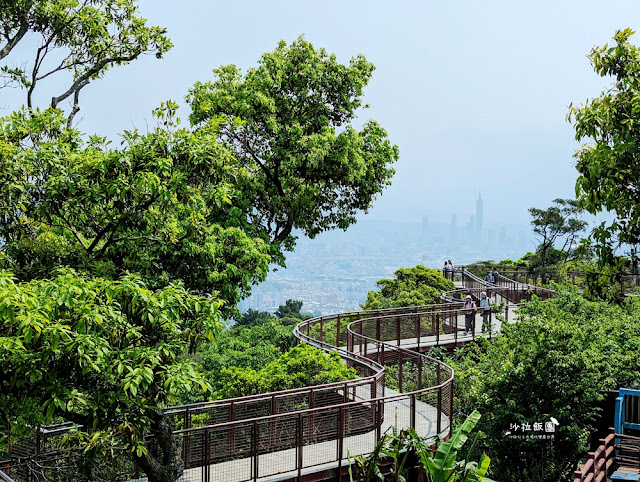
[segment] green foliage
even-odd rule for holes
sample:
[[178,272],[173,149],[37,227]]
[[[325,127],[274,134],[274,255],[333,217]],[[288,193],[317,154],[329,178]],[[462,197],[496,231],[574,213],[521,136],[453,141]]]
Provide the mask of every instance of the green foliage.
[[326,353],[319,349],[303,344],[297,346],[270,362],[265,364],[259,369],[231,367],[222,369],[215,384],[219,387],[213,395],[217,398],[228,398],[284,390],[354,379],[358,377],[355,370],[346,366],[337,352]]
[[[478,463],[470,461],[474,446],[472,445],[465,459],[457,460],[459,452],[465,444],[481,416],[479,412],[474,411],[453,432],[450,439],[446,441],[439,437],[436,441],[421,436],[413,429],[402,430],[398,434],[394,428],[392,434],[385,433],[376,445],[373,452],[367,456],[356,456],[350,464],[349,469],[350,480],[359,482],[378,481],[407,481],[416,479],[417,473],[409,470],[413,460],[417,461],[423,470],[423,474],[425,482],[452,482],[459,480],[464,482],[481,481],[492,482],[486,475],[490,462],[489,456],[483,455]],[[386,460],[391,460],[390,476],[385,477],[379,467]]]
[[115,444],[133,451],[139,456],[145,456],[144,433],[158,433],[158,409],[175,401],[183,387],[197,385],[206,388],[206,382],[197,372],[194,364],[181,356],[202,333],[204,326],[210,339],[218,329],[220,304],[212,298],[190,295],[177,283],[156,291],[148,290],[141,281],[132,276],[116,281],[83,277],[71,271],[62,271],[52,279],[19,283],[7,272],[0,273],[0,358],[4,361],[0,367],[0,417],[3,421],[2,436],[21,427],[39,427],[59,417],[82,425],[73,436],[85,445],[88,458],[96,448]]
[[275,314],[277,318],[283,319],[287,318],[290,319],[305,320],[311,317],[300,312],[303,305],[302,301],[290,299],[286,301],[285,305],[280,305],[278,309]]
[[[637,300],[631,300],[627,306],[621,307],[601,302],[590,302],[574,291],[564,291],[544,304],[535,300],[519,310],[520,321],[516,324],[503,324],[501,334],[491,342],[469,345],[451,361],[456,372],[456,405],[462,412],[475,408],[486,413],[478,427],[487,435],[478,443],[492,458],[495,475],[500,481],[543,480],[569,480],[579,457],[587,448],[588,437],[599,414],[596,404],[601,398],[601,391],[626,386],[636,387],[640,378],[640,362],[637,355],[640,344],[640,319]],[[535,439],[516,440],[506,435],[512,424],[547,422],[552,416],[559,422],[553,442]]]
[[[557,278],[560,263],[566,263],[573,254],[572,247],[576,241],[578,234],[586,228],[587,223],[578,217],[582,210],[576,201],[572,200],[554,199],[554,205],[546,209],[530,208],[529,211],[532,217],[531,223],[533,227],[533,231],[538,237],[540,241],[535,252],[528,260],[529,272],[544,283],[548,283],[553,278]],[[563,243],[559,249],[555,247],[558,243]]]
[[[183,129],[172,132],[158,128],[146,135],[130,132],[125,135],[123,149],[111,149],[92,140],[84,142],[78,132],[63,127],[58,111],[49,110],[29,115],[20,111],[0,121],[0,214],[0,236],[7,262],[19,278],[26,280],[45,277],[57,266],[69,266],[99,276],[117,278],[128,272],[138,273],[151,288],[161,288],[172,280],[181,279],[189,289],[212,294],[225,301],[225,314],[229,314],[243,295],[249,292],[251,284],[265,279],[268,268],[269,247],[264,240],[246,234],[237,219],[242,217],[232,200],[234,188],[231,182],[237,174],[225,165],[225,159],[231,154],[217,143],[217,131],[203,130],[193,133]],[[168,122],[175,105],[168,103],[159,115]],[[38,140],[32,145],[24,145],[22,139],[26,132]]]
[[[143,54],[154,54],[159,58],[173,46],[165,35],[166,30],[156,26],[149,27],[139,14],[136,0],[103,0],[87,2],[47,0],[30,1],[0,0],[0,22],[4,33],[0,40],[0,61],[8,62],[0,66],[0,76],[3,80],[4,87],[20,87],[26,91],[26,106],[34,108],[33,98],[41,83],[57,78],[59,91],[41,95],[47,99],[51,99],[51,106],[55,107],[66,99],[73,100],[73,107],[68,116],[70,121],[78,110],[78,97],[80,90],[90,82],[103,76],[109,68],[131,62]],[[14,52],[24,55],[25,51],[20,45],[36,45],[36,41],[41,48],[34,50],[32,60],[17,59],[11,64]]]
[[236,323],[240,326],[245,326],[249,327],[259,325],[270,321],[274,319],[274,315],[268,312],[260,311],[258,310],[248,309],[241,317]]
[[640,175],[640,152],[637,145],[640,133],[640,50],[628,41],[634,32],[628,29],[615,32],[614,39],[615,44],[593,49],[589,55],[594,71],[602,77],[609,76],[613,78],[613,85],[584,105],[570,108],[569,120],[573,121],[577,140],[587,142],[575,153],[576,167],[579,174],[576,184],[576,196],[587,211],[593,214],[605,211],[615,213],[616,217],[612,223],[604,222],[592,231],[592,236],[601,265],[613,264],[614,251],[622,243],[637,244],[640,240],[640,214],[637,208],[637,186]]
[[289,45],[281,41],[275,50],[262,56],[257,67],[250,69],[243,75],[237,67],[230,65],[215,70],[213,82],[196,83],[189,93],[188,101],[192,108],[190,119],[193,125],[206,129],[212,122],[220,126],[221,139],[229,145],[240,168],[251,174],[237,183],[245,203],[253,208],[244,210],[252,229],[289,248],[293,246],[295,238],[291,233],[294,227],[311,238],[328,229],[345,229],[356,221],[356,212],[369,209],[373,200],[389,183],[394,171],[388,165],[398,160],[398,149],[389,142],[385,130],[374,121],[367,121],[359,132],[351,124],[362,103],[363,89],[369,81],[374,67],[361,54],[344,66],[323,49],[317,50],[301,37]]
[[454,290],[455,286],[453,282],[444,278],[439,270],[427,268],[421,265],[411,268],[403,268],[396,270],[394,279],[384,279],[377,281],[380,291],[370,291],[367,295],[367,300],[365,304],[361,305],[363,309],[368,310],[408,306],[416,306],[439,303],[441,294],[445,291]]

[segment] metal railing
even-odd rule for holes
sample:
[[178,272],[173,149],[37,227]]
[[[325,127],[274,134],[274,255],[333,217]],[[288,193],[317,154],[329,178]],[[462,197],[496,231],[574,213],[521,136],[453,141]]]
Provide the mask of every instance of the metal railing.
[[[470,336],[462,336],[464,313],[461,300],[466,293],[478,298],[481,291],[489,291],[495,300],[507,301],[507,306],[530,299],[533,294],[544,298],[552,295],[552,291],[500,277],[493,286],[485,282],[468,269],[461,267],[455,269],[455,276],[462,280],[464,287],[444,294],[442,304],[343,313],[306,320],[295,327],[294,334],[301,341],[328,351],[337,351],[346,363],[355,369],[360,377],[348,381],[244,397],[171,407],[165,410],[179,440],[185,469],[182,480],[257,480],[277,475],[301,476],[304,471],[314,467],[331,465],[339,470],[348,455],[371,453],[384,431],[393,426],[400,428],[413,427],[424,436],[450,435],[453,409],[453,368],[421,352],[434,346],[454,346],[471,340],[478,334],[475,326]],[[64,424],[40,430],[33,441],[36,446],[30,460],[47,456],[54,468],[73,455],[55,442],[72,426]],[[147,444],[151,453],[160,457],[159,449],[151,437]],[[137,476],[138,470],[128,462],[125,478]],[[20,473],[12,460],[0,465],[13,470],[9,474]],[[18,480],[48,480],[30,476]]]

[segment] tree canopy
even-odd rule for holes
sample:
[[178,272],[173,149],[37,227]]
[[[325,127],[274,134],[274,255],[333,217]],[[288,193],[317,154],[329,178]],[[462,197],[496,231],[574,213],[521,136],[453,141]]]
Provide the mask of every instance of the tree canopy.
[[231,153],[217,141],[217,132],[211,128],[192,132],[185,129],[166,129],[176,106],[169,102],[156,112],[161,125],[146,135],[126,131],[121,149],[110,148],[102,139],[92,137],[86,142],[76,130],[66,128],[60,112],[52,110],[27,115],[23,110],[0,120],[0,194],[0,236],[5,264],[22,280],[47,277],[57,266],[72,267],[94,275],[115,279],[129,272],[138,273],[151,288],[160,288],[175,280],[182,280],[188,289],[213,295],[224,301],[226,315],[249,290],[252,284],[265,279],[270,258],[269,248],[263,240],[241,229],[243,213],[233,203],[235,188],[232,180],[240,174],[224,165]]
[[50,280],[37,280],[20,284],[8,273],[0,272],[0,357],[3,361],[0,367],[0,415],[3,433],[19,434],[61,419],[79,424],[72,436],[77,443],[85,448],[85,458],[98,457],[110,447],[128,447],[144,469],[158,465],[145,449],[145,435],[152,432],[162,447],[169,476],[174,480],[180,475],[180,453],[159,410],[176,401],[181,392],[194,384],[207,388],[207,382],[197,372],[193,363],[181,356],[194,341],[205,332],[211,337],[218,328],[220,304],[212,298],[192,296],[179,284],[171,284],[160,290],[150,291],[134,276],[117,281],[85,277],[71,271],[62,271]]
[[[166,35],[166,30],[160,27],[146,25],[146,19],[139,16],[137,0],[68,0],[63,2],[51,0],[0,0],[0,63],[0,87],[19,87],[26,92],[25,105],[30,109],[49,106],[55,108],[68,99],[72,105],[66,116],[69,127],[79,108],[79,95],[81,90],[93,80],[101,78],[110,67],[130,63],[144,53],[153,54],[159,58],[173,46]],[[59,90],[38,96],[41,84],[53,85],[52,79],[69,79]],[[19,48],[21,44],[30,44],[35,38],[37,46],[31,59],[24,61],[24,49]],[[38,103],[42,98],[47,100],[43,103]]]
[[616,214],[615,220],[610,223],[604,222],[592,232],[592,237],[596,241],[599,258],[606,262],[612,262],[615,249],[623,243],[636,244],[640,241],[640,212],[637,208],[640,201],[638,193],[638,180],[640,176],[640,150],[638,144],[640,137],[640,50],[628,41],[634,32],[628,29],[615,32],[614,45],[594,48],[589,57],[595,72],[602,77],[612,77],[613,83],[611,87],[583,105],[571,107],[569,118],[574,123],[576,140],[585,142],[575,155],[576,165],[579,174],[576,184],[576,194],[581,204],[592,214],[607,211]]
[[295,239],[292,233],[294,228],[311,237],[330,229],[338,228],[345,229],[356,221],[356,213],[370,209],[373,200],[389,183],[394,170],[388,166],[398,159],[398,148],[390,143],[385,130],[374,120],[366,121],[359,131],[352,124],[358,108],[362,107],[363,89],[369,81],[374,67],[360,54],[344,66],[322,48],[317,50],[301,37],[289,45],[282,41],[274,51],[262,56],[257,67],[250,69],[243,75],[237,67],[230,65],[214,70],[214,81],[195,84],[189,93],[188,101],[192,109],[190,122],[198,128],[204,128],[213,122],[219,126],[221,140],[230,147],[239,169],[249,174],[236,182],[241,194],[236,203],[243,208],[247,218],[246,230],[274,243],[280,253],[280,243],[291,249]]
[[539,243],[535,253],[528,257],[529,265],[529,271],[536,276],[540,276],[544,282],[548,282],[557,269],[554,265],[562,261],[566,262],[575,251],[574,245],[577,241],[578,234],[586,228],[587,223],[579,217],[582,210],[577,201],[569,199],[555,199],[552,206],[546,209],[530,208],[531,220],[534,234],[538,237]]
[[377,291],[368,291],[367,300],[362,309],[369,310],[408,306],[416,306],[441,303],[440,295],[444,292],[455,289],[454,283],[444,278],[441,271],[418,265],[412,268],[401,268],[395,271],[395,279],[384,279],[377,281],[377,285],[381,288]]

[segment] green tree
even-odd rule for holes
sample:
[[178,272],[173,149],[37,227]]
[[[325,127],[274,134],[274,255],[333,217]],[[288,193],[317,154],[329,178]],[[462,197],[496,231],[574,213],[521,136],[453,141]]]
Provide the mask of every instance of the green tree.
[[241,317],[237,322],[238,325],[250,327],[268,322],[274,319],[274,315],[271,313],[252,309],[248,309]]
[[240,228],[237,219],[243,215],[233,202],[235,189],[232,181],[239,173],[224,166],[230,152],[217,142],[217,131],[208,129],[193,132],[174,128],[175,104],[169,102],[155,112],[160,125],[149,133],[125,132],[123,149],[110,149],[102,139],[92,137],[86,142],[76,130],[66,128],[60,111],[50,110],[29,114],[22,110],[0,120],[0,238],[7,267],[23,280],[47,277],[56,266],[68,266],[96,275],[115,279],[129,272],[138,273],[151,288],[160,288],[175,279],[181,279],[188,289],[211,294],[224,301],[225,316],[235,312],[235,304],[250,291],[251,284],[264,280],[268,271],[269,245]]
[[615,250],[623,243],[635,245],[640,241],[640,213],[637,208],[638,202],[638,180],[640,176],[640,151],[637,143],[640,137],[640,50],[628,41],[634,32],[628,29],[615,32],[614,44],[592,49],[589,58],[595,72],[602,77],[612,77],[612,86],[580,107],[571,106],[569,119],[574,125],[576,139],[584,143],[575,155],[576,165],[579,175],[576,182],[576,195],[580,202],[590,213],[595,214],[605,211],[616,214],[613,222],[603,222],[591,232],[591,236],[601,265],[615,265]]
[[394,171],[388,165],[398,159],[398,148],[388,141],[386,132],[376,121],[367,121],[359,131],[351,123],[362,104],[363,89],[369,81],[374,67],[361,55],[351,59],[349,65],[341,64],[323,49],[317,50],[301,37],[289,45],[281,41],[275,50],[261,57],[258,67],[250,69],[243,75],[237,67],[230,65],[215,70],[213,82],[196,83],[189,93],[188,101],[192,109],[190,120],[196,128],[204,128],[213,122],[219,126],[220,137],[232,150],[239,167],[250,174],[237,183],[242,195],[238,200],[248,221],[245,230],[272,241],[275,255],[281,254],[282,246],[290,250],[296,240],[291,231],[295,228],[311,238],[324,231],[336,228],[345,229],[356,221],[356,213],[369,209],[373,200],[389,183]]
[[426,268],[420,264],[415,267],[398,269],[395,273],[395,278],[378,280],[377,285],[381,288],[377,291],[368,291],[366,304],[361,305],[363,309],[368,310],[407,306],[416,306],[439,303],[441,294],[446,291],[454,290],[455,286],[453,282],[444,278],[439,270]]
[[[19,283],[8,273],[0,272],[0,357],[3,361],[0,367],[0,414],[2,437],[13,431],[14,436],[60,419],[77,423],[78,429],[69,436],[84,449],[85,466],[93,467],[113,448],[123,448],[132,453],[151,481],[174,481],[183,473],[180,452],[160,409],[177,400],[182,390],[194,384],[206,388],[206,382],[197,372],[193,363],[180,356],[205,328],[210,338],[218,328],[220,304],[212,298],[189,295],[180,284],[171,284],[161,290],[151,291],[133,276],[116,281],[84,277],[70,271],[62,271],[52,279]],[[164,454],[159,462],[149,455],[145,445],[145,436],[152,433]],[[85,473],[85,477],[92,479],[97,474]]]
[[[0,77],[3,82],[0,88],[18,86],[26,92],[26,106],[30,109],[36,109],[39,88],[41,84],[55,85],[54,78],[63,86],[48,97],[43,93],[39,96],[49,99],[46,105],[56,108],[68,98],[73,106],[66,116],[70,128],[74,116],[79,110],[79,95],[81,90],[93,80],[103,77],[109,68],[131,62],[143,54],[154,54],[159,58],[173,46],[165,35],[166,30],[156,26],[149,27],[139,14],[136,0],[61,1],[45,0],[0,0],[0,23],[2,30],[0,37]],[[37,42],[38,46],[29,61],[25,61],[23,44],[29,44]]]
[[[557,264],[561,262],[567,262],[574,251],[572,247],[576,243],[578,235],[588,224],[579,217],[582,210],[575,200],[554,199],[554,205],[546,209],[530,208],[529,211],[532,218],[531,222],[534,234],[538,237],[539,241],[536,252],[529,260],[529,271],[536,276],[540,277],[544,283],[548,282],[556,272]],[[561,247],[556,248],[561,242]]]
[[217,398],[229,398],[305,387],[354,379],[358,376],[354,368],[350,368],[345,365],[337,352],[327,353],[317,348],[304,344],[296,346],[280,356],[258,369],[235,367],[223,368],[218,375],[218,390],[213,394]]

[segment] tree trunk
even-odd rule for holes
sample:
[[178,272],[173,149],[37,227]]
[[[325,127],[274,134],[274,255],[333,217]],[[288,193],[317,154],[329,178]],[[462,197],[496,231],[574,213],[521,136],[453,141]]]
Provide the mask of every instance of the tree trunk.
[[140,457],[134,455],[135,459],[138,464],[146,474],[149,482],[175,482],[183,473],[184,465],[177,442],[170,427],[163,414],[157,413],[151,427],[151,431],[162,452],[162,461],[157,460],[152,454],[148,453]]

